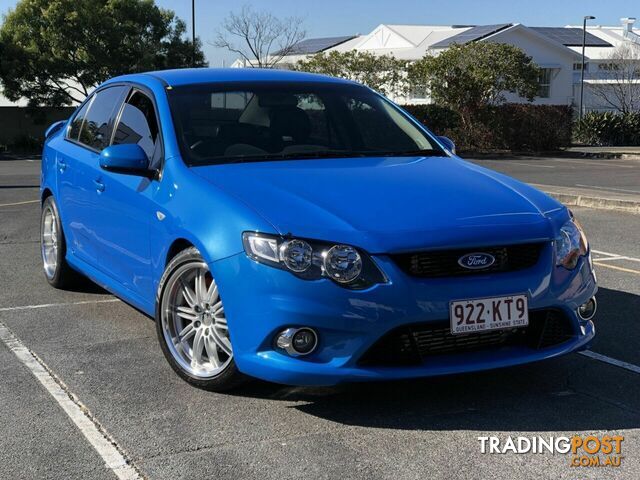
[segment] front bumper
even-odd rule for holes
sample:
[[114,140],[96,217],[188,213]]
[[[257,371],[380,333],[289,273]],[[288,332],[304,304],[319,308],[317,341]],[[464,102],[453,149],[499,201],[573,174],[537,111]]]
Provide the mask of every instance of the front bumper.
[[[345,289],[326,279],[311,281],[302,280],[285,271],[254,262],[243,253],[212,263],[210,267],[218,283],[225,306],[237,367],[245,374],[274,382],[295,385],[330,385],[350,381],[402,379],[467,372],[510,366],[551,358],[588,347],[595,333],[593,323],[580,320],[575,309],[594,295],[597,289],[595,278],[588,257],[582,258],[574,271],[551,265],[551,243],[545,247],[537,266],[520,271],[447,278],[421,279],[408,276],[387,256],[377,256],[373,258],[389,278],[389,283],[358,291]],[[431,356],[419,365],[397,366],[362,366],[357,362],[384,334],[400,326],[428,322],[441,322],[448,319],[450,300],[517,294],[526,293],[529,297],[529,309],[560,309],[571,323],[573,334],[566,341],[549,347],[534,349],[523,346],[509,346],[465,353]],[[320,335],[317,350],[305,357],[290,357],[276,348],[274,342],[275,335],[286,327],[313,327]]]

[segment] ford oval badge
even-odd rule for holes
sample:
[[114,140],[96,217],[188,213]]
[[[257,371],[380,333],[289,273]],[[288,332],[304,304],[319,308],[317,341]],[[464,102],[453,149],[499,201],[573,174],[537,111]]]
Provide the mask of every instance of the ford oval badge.
[[458,264],[464,268],[469,269],[482,269],[487,268],[491,266],[495,263],[495,257],[487,253],[477,252],[466,254],[458,259]]

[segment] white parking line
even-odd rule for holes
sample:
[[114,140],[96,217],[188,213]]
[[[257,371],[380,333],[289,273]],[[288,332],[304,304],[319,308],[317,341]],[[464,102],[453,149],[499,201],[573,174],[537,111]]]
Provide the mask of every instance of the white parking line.
[[41,201],[39,200],[28,200],[30,201],[25,201],[12,203],[0,204],[0,207],[14,206],[19,205],[30,204],[34,203],[38,203]]
[[596,165],[609,167],[630,168],[638,168],[634,165],[623,165],[612,163],[606,162],[590,161],[584,160],[564,159],[560,159],[555,158],[551,159],[546,159],[547,161],[563,163],[569,163],[591,165]]
[[107,467],[120,479],[127,480],[141,478],[140,474],[127,459],[115,441],[91,413],[57,376],[53,373],[49,367],[23,344],[4,324],[0,321],[0,339],[30,371],[56,401],[67,415],[74,423],[104,461]]
[[109,303],[120,302],[120,300],[116,298],[111,298],[113,299],[83,301],[64,303],[45,304],[31,305],[8,307],[4,307],[0,308],[0,312],[8,311],[25,310],[46,308],[53,307],[59,307],[80,305],[93,304]]
[[631,371],[635,373],[640,374],[640,366],[633,365],[633,364],[612,358],[589,350],[585,350],[577,353],[581,354],[580,355],[609,364]]
[[557,168],[555,166],[545,165],[540,165],[532,164],[521,162],[511,162],[514,164],[525,166],[535,167],[540,168],[549,168],[553,169]]
[[[611,253],[606,252],[592,249],[591,251],[599,255],[604,255],[607,257],[606,260],[627,260],[629,261],[640,262],[640,258]],[[598,258],[600,259],[596,259],[599,261],[605,260],[604,258]]]

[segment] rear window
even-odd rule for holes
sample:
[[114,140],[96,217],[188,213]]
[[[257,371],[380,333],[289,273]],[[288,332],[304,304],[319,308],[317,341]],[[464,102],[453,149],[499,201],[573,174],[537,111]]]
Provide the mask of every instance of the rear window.
[[[126,87],[122,86],[114,86],[102,90],[96,93],[88,108],[88,112],[84,114],[82,123],[77,140],[81,143],[97,150],[101,150],[105,148],[109,145],[115,115],[119,109]],[[77,120],[75,118],[72,127],[72,131]]]

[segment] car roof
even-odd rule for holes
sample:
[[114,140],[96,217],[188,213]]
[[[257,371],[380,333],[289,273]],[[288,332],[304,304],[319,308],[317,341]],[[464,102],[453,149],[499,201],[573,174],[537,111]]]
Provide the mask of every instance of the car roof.
[[354,84],[351,81],[323,75],[279,69],[239,68],[187,68],[183,69],[165,70],[119,76],[108,81],[108,83],[119,81],[131,81],[145,84],[155,79],[169,86],[181,86],[194,84],[232,82],[314,82]]

